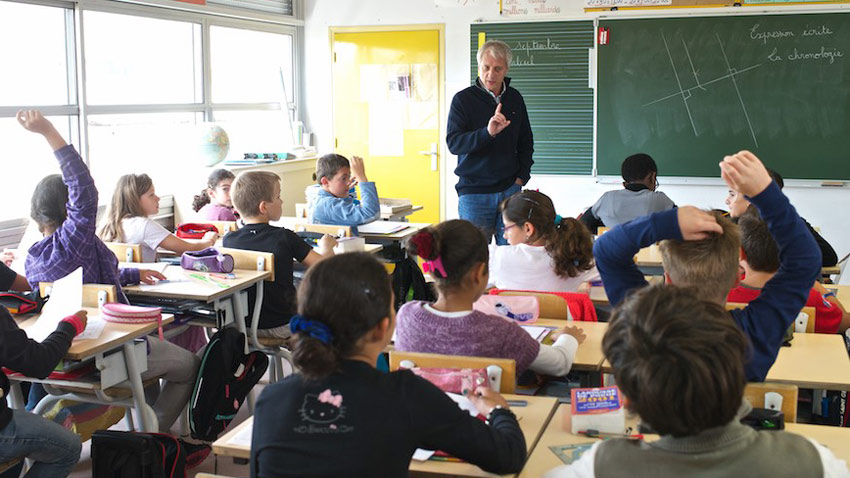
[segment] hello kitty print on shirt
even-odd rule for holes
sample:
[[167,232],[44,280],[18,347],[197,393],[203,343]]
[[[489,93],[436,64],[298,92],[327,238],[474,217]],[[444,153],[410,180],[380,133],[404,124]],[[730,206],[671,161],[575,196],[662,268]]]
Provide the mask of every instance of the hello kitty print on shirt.
[[347,433],[353,431],[353,427],[335,423],[345,417],[346,407],[342,406],[343,398],[341,393],[327,389],[318,394],[306,394],[299,410],[302,422],[308,422],[294,428],[295,433],[310,434],[321,433],[325,434],[338,433]]

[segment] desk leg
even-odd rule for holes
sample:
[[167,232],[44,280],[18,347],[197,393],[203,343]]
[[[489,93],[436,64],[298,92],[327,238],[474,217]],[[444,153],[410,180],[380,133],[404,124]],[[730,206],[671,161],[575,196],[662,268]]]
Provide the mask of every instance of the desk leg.
[[10,389],[9,404],[12,409],[16,409],[21,410],[25,409],[25,402],[23,396],[20,382],[12,381],[10,385]]
[[144,390],[141,377],[141,372],[136,360],[134,352],[134,342],[130,341],[123,345],[123,349],[124,357],[127,368],[128,379],[133,397],[134,407],[136,410],[138,421],[143,431],[148,432],[158,432],[158,426],[156,417],[150,409],[145,400]]
[[[239,330],[246,337],[245,348],[244,352],[247,354],[249,352],[248,348],[245,318],[248,312],[242,310],[241,299],[235,295],[230,298],[236,320],[236,323]],[[254,400],[252,395],[249,391],[247,398],[249,409],[253,414],[254,406]],[[258,297],[261,293],[259,287],[263,287],[258,283]]]

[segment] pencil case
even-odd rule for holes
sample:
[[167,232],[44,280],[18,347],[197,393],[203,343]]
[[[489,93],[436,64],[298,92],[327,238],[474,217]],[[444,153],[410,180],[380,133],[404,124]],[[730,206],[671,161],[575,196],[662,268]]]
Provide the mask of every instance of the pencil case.
[[160,340],[164,340],[162,325],[162,309],[159,307],[146,307],[136,306],[119,303],[106,303],[101,308],[101,315],[102,319],[108,322],[131,324],[136,324],[153,322],[157,322],[158,326],[158,333]]
[[221,253],[216,249],[211,247],[198,251],[191,251],[183,253],[181,259],[181,266],[183,269],[194,270],[202,272],[229,273],[233,271],[235,265],[233,255]]
[[207,232],[218,232],[218,230],[213,224],[201,223],[185,223],[179,225],[176,231],[177,237],[187,239],[202,239]]

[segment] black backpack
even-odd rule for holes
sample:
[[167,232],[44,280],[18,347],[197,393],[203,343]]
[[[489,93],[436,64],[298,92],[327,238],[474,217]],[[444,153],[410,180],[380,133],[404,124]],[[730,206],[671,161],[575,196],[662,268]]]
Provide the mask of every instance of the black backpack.
[[392,284],[395,295],[395,306],[396,310],[407,301],[414,300],[420,300],[430,302],[436,301],[436,296],[430,284],[427,283],[422,272],[415,260],[406,255],[395,263],[395,268],[392,274]]
[[99,430],[92,435],[91,455],[92,459],[92,478],[185,478],[185,450],[180,440],[168,434]]
[[238,410],[250,391],[263,375],[268,367],[268,359],[264,353],[259,351],[245,354],[246,339],[244,334],[232,327],[228,327],[218,331],[211,339],[204,352],[189,406],[189,419],[192,438],[207,441],[214,441],[235,416]]

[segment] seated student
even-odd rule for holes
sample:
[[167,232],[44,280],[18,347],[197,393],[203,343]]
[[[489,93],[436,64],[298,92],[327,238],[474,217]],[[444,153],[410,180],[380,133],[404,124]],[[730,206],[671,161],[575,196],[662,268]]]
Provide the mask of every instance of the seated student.
[[[757,297],[765,286],[776,274],[780,267],[778,247],[765,223],[758,217],[758,213],[752,208],[738,220],[741,236],[741,257],[740,264],[746,273],[739,285],[730,291],[727,298],[729,302],[749,303]],[[836,297],[835,292],[828,292],[819,282],[815,282],[808,296],[806,306],[815,307],[815,333],[843,333],[850,325],[850,316]]]
[[[291,336],[287,324],[296,311],[296,292],[293,282],[293,259],[309,267],[321,260],[324,255],[332,255],[336,240],[327,234],[319,240],[319,254],[298,235],[286,228],[271,226],[268,222],[280,219],[282,208],[280,178],[277,174],[265,171],[248,171],[240,174],[234,182],[231,191],[233,202],[245,226],[229,233],[223,239],[224,247],[274,253],[275,281],[264,283],[264,291],[257,336],[285,338]],[[248,326],[252,316],[256,290],[252,287],[249,291],[249,307]]]
[[850,476],[846,463],[834,456],[833,452],[809,438],[783,431],[758,431],[739,422],[752,408],[743,396],[746,379],[743,365],[748,352],[748,338],[730,321],[723,307],[711,301],[701,300],[693,289],[654,285],[636,292],[615,309],[603,341],[604,354],[611,364],[626,407],[661,436],[659,440],[650,442],[619,438],[597,442],[570,466],[561,466],[545,474],[545,478],[588,478],[596,476],[634,476],[709,477],[756,476],[781,478]]
[[[0,404],[0,463],[20,458],[32,459],[33,463],[26,476],[31,477],[59,478],[68,476],[79,459],[81,450],[80,438],[74,433],[54,422],[23,410],[13,410],[9,408],[5,399],[9,394],[11,387],[6,374],[0,368],[0,396],[4,397]],[[82,310],[61,320],[56,329],[41,343],[28,338],[26,332],[18,328],[17,324],[5,307],[0,307],[0,365],[30,377],[44,379],[50,374],[69,349],[73,338],[85,329],[87,321],[87,312]],[[6,273],[0,279],[0,289],[7,290],[13,285]]]
[[198,213],[200,217],[206,220],[221,221],[236,221],[237,217],[235,213],[230,193],[231,186],[236,176],[231,171],[224,169],[216,169],[208,176],[208,187],[202,190],[200,194],[194,196],[192,208]]
[[407,370],[385,373],[378,372],[374,365],[391,339],[395,322],[391,281],[384,267],[367,253],[347,253],[323,261],[307,271],[299,290],[299,313],[290,324],[295,338],[293,358],[297,373],[265,388],[256,404],[251,451],[251,476],[332,477],[406,477],[415,448],[441,450],[493,473],[517,473],[526,461],[526,444],[518,422],[501,395],[487,388],[471,389],[467,395],[481,414],[490,417],[486,423],[464,412],[441,390]]
[[593,239],[586,227],[574,218],[563,218],[555,213],[554,205],[549,197],[537,191],[524,190],[504,200],[499,207],[505,227],[504,238],[509,242],[508,246],[490,245],[490,259],[489,263],[490,283],[500,289],[529,290],[551,292],[576,292],[586,282],[598,279],[599,275],[593,264]]
[[473,310],[473,303],[482,295],[488,284],[488,249],[483,232],[470,222],[463,220],[451,220],[421,230],[408,241],[406,247],[409,254],[422,258],[431,270],[439,294],[435,303],[412,301],[399,308],[395,348],[401,351],[515,359],[517,377],[527,369],[538,373],[555,376],[565,376],[570,370],[578,345],[586,338],[581,329],[567,326],[555,333],[556,341],[552,346],[541,344],[515,323],[504,318]]
[[[838,261],[837,254],[830,244],[804,219],[802,220],[814,238],[822,254],[822,263],[823,267],[828,267],[835,266]],[[737,218],[743,215],[747,210],[750,204],[748,200],[730,188],[725,204],[729,207],[729,213],[731,217]],[[773,180],[776,182],[781,190],[784,186],[783,178],[775,171],[768,168],[768,172]]]
[[217,236],[217,232],[207,232],[202,240],[197,242],[189,242],[177,237],[161,225],[148,217],[159,212],[159,198],[156,194],[151,178],[145,174],[128,174],[119,178],[103,225],[97,235],[105,242],[120,242],[140,245],[142,252],[142,262],[155,262],[158,247],[180,254],[187,251],[196,251],[214,246]]
[[[374,221],[380,218],[380,205],[375,183],[367,180],[363,159],[354,155],[351,160],[336,154],[329,154],[321,157],[317,162],[317,167],[314,179],[318,181],[318,186],[308,190],[308,217],[309,223],[355,226]],[[359,201],[348,193],[354,184],[358,184],[361,196]]]
[[[51,123],[36,110],[18,111],[17,119],[25,129],[43,135],[52,149],[59,163],[62,174],[45,177],[37,186],[32,198],[32,217],[45,237],[29,249],[26,261],[26,276],[34,290],[40,281],[51,282],[64,277],[82,266],[84,283],[112,284],[118,288],[118,300],[127,304],[126,296],[121,291],[121,286],[142,282],[150,283],[166,277],[156,271],[132,268],[118,269],[118,259],[95,234],[98,195],[92,176],[82,159],[72,146],[67,144]],[[195,355],[173,344],[148,337],[148,370],[142,374],[142,380],[161,375],[166,382],[153,407],[161,431],[167,432],[187,403],[192,392],[199,362]]]
[[[702,298],[724,305],[728,292],[737,282],[740,239],[737,228],[729,219],[688,206],[647,216],[616,227],[597,238],[594,247],[596,262],[612,305],[618,305],[630,290],[645,286],[647,282],[634,261],[634,255],[642,248],[661,241],[662,261],[667,282],[682,286],[695,286]],[[746,376],[749,381],[762,381],[775,360],[785,333],[804,305],[810,289],[820,271],[820,253],[792,205],[773,182],[759,159],[747,150],[725,158],[720,164],[722,177],[731,188],[747,196],[764,218],[780,250],[780,271],[765,286],[760,296],[744,309],[730,311],[732,317],[750,339],[753,352],[745,365]]]
[[580,219],[591,232],[595,233],[598,227],[603,226],[612,227],[639,217],[656,212],[664,211],[674,208],[675,204],[662,192],[656,191],[658,186],[657,177],[657,166],[653,158],[646,154],[641,153],[626,157],[621,166],[621,173],[624,180],[623,185],[625,189],[605,192],[598,201],[581,215]]

